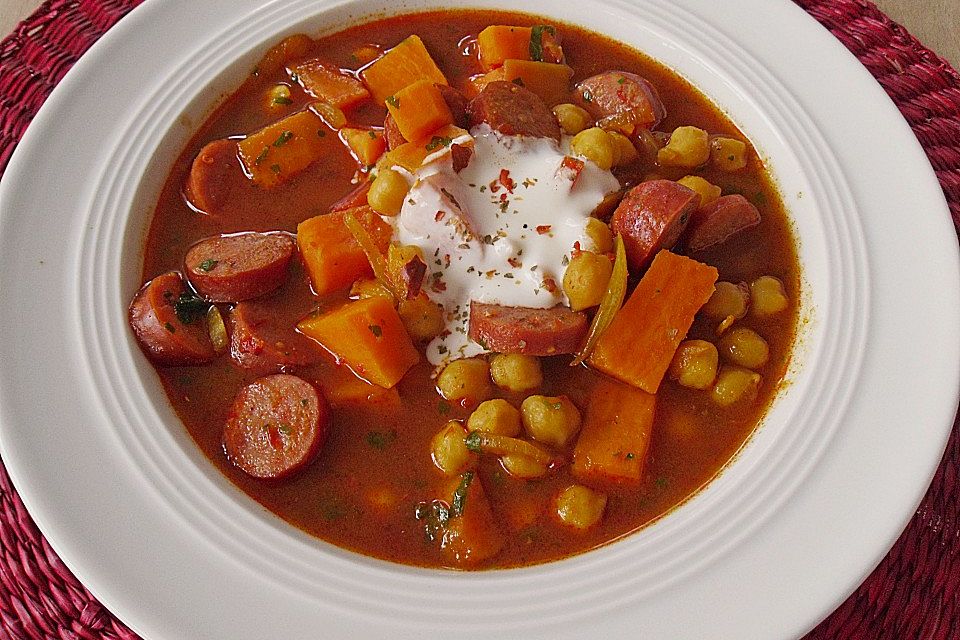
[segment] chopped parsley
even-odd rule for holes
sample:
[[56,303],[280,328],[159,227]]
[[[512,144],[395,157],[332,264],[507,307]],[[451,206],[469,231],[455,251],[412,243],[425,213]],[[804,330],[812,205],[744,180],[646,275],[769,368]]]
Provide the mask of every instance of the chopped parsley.
[[264,147],[260,154],[255,158],[254,165],[258,165],[265,159],[269,152],[269,147]]
[[384,450],[395,441],[397,437],[397,433],[393,431],[382,432],[378,431],[369,431],[366,436],[366,442],[371,447],[378,450]]
[[174,304],[174,311],[179,321],[184,324],[190,324],[200,317],[205,315],[211,304],[192,293],[182,293]]
[[283,96],[277,96],[272,100],[272,104],[277,105],[290,105],[294,103],[290,98]]
[[278,174],[282,171],[279,164],[271,164],[270,169],[273,173]]
[[466,505],[467,492],[474,477],[474,472],[467,472],[462,475],[460,483],[453,495],[451,506],[451,517],[458,517],[462,515]]
[[288,142],[294,135],[292,131],[284,130],[273,143],[273,147],[278,147],[282,146]]
[[199,269],[205,272],[209,272],[215,268],[218,264],[218,260],[208,259],[200,263],[198,266]]
[[543,37],[544,31],[555,36],[555,28],[549,25],[536,25],[531,28],[531,36],[529,50],[531,60],[539,62],[543,62]]
[[451,409],[451,405],[445,400],[440,400],[438,404],[438,412],[442,415],[446,415],[450,413]]
[[449,147],[452,143],[452,137],[433,136],[431,140],[424,147],[426,151],[431,152],[443,147]]
[[382,328],[378,325],[368,325],[368,328],[375,337],[378,338],[382,337]]
[[400,104],[399,105],[399,100],[393,95],[386,97],[386,103],[395,108],[399,108]]

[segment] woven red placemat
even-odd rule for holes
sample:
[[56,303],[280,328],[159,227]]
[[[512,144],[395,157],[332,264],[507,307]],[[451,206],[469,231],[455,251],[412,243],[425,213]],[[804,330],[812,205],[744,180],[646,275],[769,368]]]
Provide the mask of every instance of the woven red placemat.
[[[960,637],[960,470],[960,422],[955,425],[943,461],[914,518],[886,558],[846,602],[807,636],[807,640],[843,639],[954,640]],[[826,27],[870,70],[901,110],[926,151],[945,192],[955,225],[960,229],[960,74],[865,0],[793,0]],[[138,638],[135,634],[100,605],[63,564],[34,525],[0,462],[0,638],[89,639]],[[142,0],[49,0],[0,44],[0,175],[29,122],[60,79],[93,42]]]

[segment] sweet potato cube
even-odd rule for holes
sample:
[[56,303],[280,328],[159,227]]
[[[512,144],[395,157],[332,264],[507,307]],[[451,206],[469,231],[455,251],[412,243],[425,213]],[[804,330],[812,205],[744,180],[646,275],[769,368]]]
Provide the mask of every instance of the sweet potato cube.
[[326,128],[317,115],[307,109],[293,114],[271,124],[256,132],[249,135],[238,143],[239,155],[247,173],[256,184],[265,188],[271,188],[287,180],[306,168],[322,155],[324,144],[323,138],[318,132]]
[[419,36],[411,35],[363,70],[361,76],[377,102],[383,104],[388,97],[395,94],[408,85],[421,80],[447,85],[447,80],[430,55]]
[[453,117],[439,89],[430,80],[421,80],[408,85],[386,99],[387,108],[404,138],[409,141],[418,140],[443,126],[453,123]]
[[498,554],[504,545],[504,539],[494,517],[479,477],[473,472],[468,472],[453,479],[444,492],[443,499],[450,501],[450,517],[446,525],[441,544],[441,554],[450,562],[457,566],[465,566],[477,564]]
[[604,378],[593,389],[573,457],[572,473],[580,481],[593,485],[610,483],[636,485],[641,479],[651,438],[656,396],[628,385]]
[[338,361],[345,364],[361,378],[386,389],[392,388],[419,359],[419,354],[411,342],[402,321],[391,300],[383,297],[376,296],[353,301],[326,313],[310,316],[298,323],[298,329],[305,335],[315,340],[331,353]]
[[491,25],[482,30],[477,37],[477,44],[480,64],[485,71],[489,71],[503,64],[505,60],[511,59],[518,60],[530,60],[531,27],[527,27],[496,25]]
[[365,167],[375,164],[386,149],[386,141],[382,130],[345,127],[340,130],[340,135],[349,148],[356,159]]
[[362,82],[344,73],[337,68],[318,60],[309,60],[291,68],[301,86],[309,94],[341,109],[352,107],[370,96],[369,92]]
[[396,388],[386,389],[359,378],[346,366],[339,365],[334,367],[325,375],[319,381],[325,397],[332,407],[336,409],[374,405],[379,409],[399,406],[400,399]]
[[463,138],[470,135],[468,131],[451,124],[442,127],[434,131],[430,135],[415,141],[405,143],[386,153],[381,160],[381,166],[391,167],[398,165],[412,172],[419,168],[427,157],[448,148],[453,140],[462,139],[457,143],[466,147],[472,147],[474,142],[472,138]]
[[392,230],[368,205],[352,209],[342,210],[318,216],[305,220],[298,225],[297,232],[298,247],[315,293],[322,296],[347,287],[359,278],[372,276],[372,272],[368,259],[343,221],[345,214],[350,211],[370,234],[383,252],[388,248]]
[[567,101],[569,91],[569,85],[573,72],[572,68],[564,64],[508,59],[503,62],[503,80],[515,82],[523,86],[543,99],[549,107]]
[[477,95],[491,82],[504,80],[504,68],[501,66],[486,73],[470,77],[465,92],[467,96],[471,98]]
[[661,249],[629,298],[599,339],[588,361],[591,366],[613,377],[650,393],[656,392],[680,342],[685,338],[697,312],[712,295],[718,275],[716,268]]

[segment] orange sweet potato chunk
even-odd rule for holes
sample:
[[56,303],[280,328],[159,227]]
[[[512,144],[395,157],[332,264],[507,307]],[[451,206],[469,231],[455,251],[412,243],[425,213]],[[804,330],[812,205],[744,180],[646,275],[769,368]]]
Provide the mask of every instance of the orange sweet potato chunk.
[[431,80],[421,80],[408,85],[386,99],[387,108],[404,138],[408,140],[418,140],[442,127],[453,123],[453,117],[440,91]]
[[340,135],[355,157],[364,168],[374,164],[386,150],[386,140],[382,130],[363,128],[344,127],[340,129]]
[[579,480],[588,484],[624,484],[635,485],[640,482],[651,438],[656,396],[628,385],[604,378],[593,389],[581,431],[574,451],[572,473]]
[[496,25],[491,25],[482,30],[478,35],[477,42],[479,59],[484,71],[489,71],[503,64],[505,60],[511,59],[518,60],[530,60],[531,27]]
[[360,377],[385,389],[389,389],[396,385],[408,370],[419,361],[419,354],[411,342],[402,321],[391,300],[378,296],[353,301],[326,313],[307,317],[297,325],[300,332],[315,340]]
[[718,275],[717,270],[713,267],[661,249],[629,298],[599,339],[587,362],[596,369],[650,393],[656,393],[677,348],[686,335],[697,312],[712,295]]
[[499,553],[505,542],[503,535],[497,524],[487,499],[479,476],[472,472],[468,472],[456,478],[447,487],[443,498],[451,503],[451,516],[446,525],[441,544],[441,553],[446,560],[457,566],[469,566],[490,558]]
[[447,80],[430,55],[419,36],[411,35],[361,71],[361,76],[378,104],[382,104],[391,96],[408,85],[421,80],[447,85]]
[[573,69],[564,64],[508,59],[503,62],[503,80],[517,82],[540,97],[551,107],[568,99],[570,80],[573,74]]
[[293,114],[271,124],[239,141],[238,146],[240,158],[247,173],[256,184],[265,188],[272,188],[287,180],[306,168],[322,155],[324,146],[323,137],[318,133],[326,128],[321,119],[311,111],[305,110]]
[[340,290],[350,285],[359,278],[372,276],[372,272],[368,259],[344,223],[344,215],[350,211],[370,234],[382,251],[386,251],[393,231],[368,205],[351,209],[338,211],[310,218],[300,223],[297,229],[297,241],[300,254],[308,273],[314,292],[321,296]]
[[362,82],[344,73],[338,69],[320,60],[309,60],[291,68],[304,90],[309,94],[341,109],[345,109],[353,106],[368,98],[370,94]]

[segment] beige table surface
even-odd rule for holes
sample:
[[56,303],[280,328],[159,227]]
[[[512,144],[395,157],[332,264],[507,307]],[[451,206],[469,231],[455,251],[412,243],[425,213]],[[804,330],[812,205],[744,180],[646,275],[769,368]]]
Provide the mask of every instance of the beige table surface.
[[[876,4],[894,20],[900,23],[928,47],[949,61],[955,69],[960,69],[960,0],[875,0]],[[36,0],[0,0],[0,37],[12,31],[16,24],[35,10],[41,4]]]

